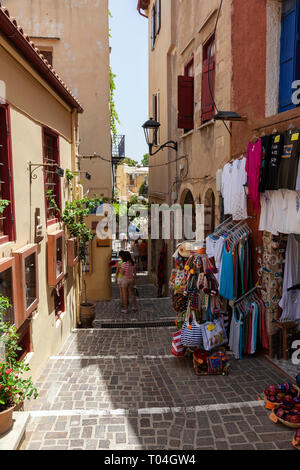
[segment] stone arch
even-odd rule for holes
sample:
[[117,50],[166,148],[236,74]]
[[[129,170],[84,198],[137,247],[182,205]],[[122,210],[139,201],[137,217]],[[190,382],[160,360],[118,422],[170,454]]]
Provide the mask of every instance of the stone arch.
[[204,199],[204,205],[205,209],[204,211],[205,233],[205,237],[214,232],[215,228],[215,216],[216,212],[215,208],[216,200],[215,195],[212,189],[210,188],[206,191]]

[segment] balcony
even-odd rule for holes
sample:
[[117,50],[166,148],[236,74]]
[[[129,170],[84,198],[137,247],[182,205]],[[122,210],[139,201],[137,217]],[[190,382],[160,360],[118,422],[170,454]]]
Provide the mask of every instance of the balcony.
[[118,135],[112,142],[112,161],[114,165],[118,165],[125,157],[125,135]]

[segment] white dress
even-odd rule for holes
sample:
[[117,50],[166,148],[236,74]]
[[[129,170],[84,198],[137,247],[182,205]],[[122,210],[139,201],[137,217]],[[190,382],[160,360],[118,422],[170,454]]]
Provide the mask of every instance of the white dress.
[[233,172],[234,166],[233,168],[233,163],[228,163],[224,166],[222,176],[222,185],[221,192],[224,199],[224,214],[232,214],[232,184]]
[[231,207],[231,213],[234,221],[238,221],[243,220],[248,218],[247,209],[247,197],[245,191],[245,184],[247,183],[246,162],[246,158],[245,158],[235,160],[233,164],[232,181],[232,185],[231,200],[232,198]]

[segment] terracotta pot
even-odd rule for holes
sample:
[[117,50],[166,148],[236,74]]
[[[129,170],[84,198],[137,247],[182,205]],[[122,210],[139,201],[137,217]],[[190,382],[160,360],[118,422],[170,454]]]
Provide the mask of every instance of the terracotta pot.
[[95,314],[96,304],[94,303],[84,303],[80,305],[80,316],[81,326],[84,328],[88,328],[92,327],[93,322],[95,318]]
[[15,405],[11,407],[4,411],[0,412],[0,435],[7,433],[12,427],[13,423],[13,412],[15,409]]

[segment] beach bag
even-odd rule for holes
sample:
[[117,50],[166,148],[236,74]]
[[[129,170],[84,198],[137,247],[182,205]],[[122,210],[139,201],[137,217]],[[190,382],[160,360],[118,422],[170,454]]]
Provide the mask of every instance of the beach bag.
[[175,357],[183,357],[185,354],[185,349],[182,344],[181,341],[181,330],[180,330],[173,334],[173,338],[171,352]]
[[208,367],[208,372],[211,374],[221,374],[226,366],[227,366],[229,362],[229,358],[226,352],[227,351],[218,351],[210,356],[207,361]]
[[228,340],[225,328],[223,323],[221,319],[218,319],[212,322],[206,322],[205,324],[201,325],[203,342],[204,350],[209,351],[219,346],[227,344]]
[[180,287],[184,279],[185,275],[185,271],[183,270],[178,270],[176,274],[176,276],[174,280],[174,290],[176,291],[180,291]]
[[[188,309],[182,329],[181,336],[181,342],[184,347],[196,347],[200,348],[202,344],[202,334],[201,327],[198,323],[196,319],[195,313],[190,311],[190,307]],[[191,318],[192,322],[190,323]]]

